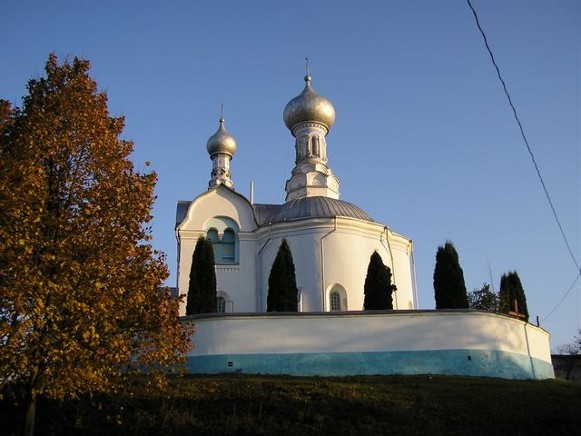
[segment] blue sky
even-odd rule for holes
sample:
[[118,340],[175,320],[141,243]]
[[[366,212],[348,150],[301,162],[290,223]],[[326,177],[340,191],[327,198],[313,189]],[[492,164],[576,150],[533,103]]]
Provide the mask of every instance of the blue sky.
[[[491,281],[497,290],[501,273],[517,270],[525,288],[532,321],[539,314],[542,326],[552,334],[552,346],[569,342],[581,326],[581,280],[576,283],[560,305],[552,311],[579,275],[559,231],[466,1],[140,1],[0,1],[0,97],[19,105],[29,79],[41,75],[50,51],[61,58],[77,56],[91,60],[94,80],[108,93],[110,113],[127,117],[123,138],[135,141],[134,161],[141,170],[149,160],[159,177],[153,227],[154,245],[165,253],[172,273],[168,285],[176,284],[175,208],[178,200],[192,199],[206,190],[212,166],[204,145],[217,128],[222,102],[227,128],[239,145],[231,167],[236,190],[247,196],[251,180],[255,185],[255,202],[283,203],[285,183],[294,164],[293,138],[283,124],[282,111],[287,102],[302,91],[306,56],[310,59],[313,89],[332,101],[338,117],[328,139],[329,165],[341,181],[341,199],[354,203],[394,231],[413,238],[421,309],[434,308],[432,277],[437,247],[449,239],[456,245],[469,291]],[[579,1],[473,1],[513,99],[577,262],[581,260],[581,13]]]

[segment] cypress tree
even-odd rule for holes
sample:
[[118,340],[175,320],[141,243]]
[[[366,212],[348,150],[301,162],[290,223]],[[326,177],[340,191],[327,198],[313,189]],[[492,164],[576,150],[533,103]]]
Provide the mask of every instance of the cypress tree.
[[458,255],[452,243],[448,240],[444,246],[437,247],[436,262],[433,278],[433,282],[435,294],[436,309],[445,309],[468,308],[468,302],[465,283],[462,268],[460,267]]
[[298,291],[296,283],[295,268],[291,252],[286,239],[283,239],[271,269],[268,282],[269,286],[267,301],[267,312],[298,312]]
[[186,314],[189,315],[200,313],[211,313],[217,311],[217,291],[214,256],[213,247],[210,241],[201,236],[197,241],[194,251],[191,265],[189,286],[187,298]]
[[500,283],[499,298],[499,312],[508,314],[510,312],[515,312],[515,307],[514,303],[516,299],[518,309],[518,313],[523,314],[525,321],[528,321],[529,315],[527,306],[525,293],[521,282],[517,272],[513,271],[502,275]]
[[396,291],[396,286],[391,283],[392,274],[390,268],[384,264],[380,255],[375,251],[371,256],[364,285],[364,310],[393,310],[392,292]]

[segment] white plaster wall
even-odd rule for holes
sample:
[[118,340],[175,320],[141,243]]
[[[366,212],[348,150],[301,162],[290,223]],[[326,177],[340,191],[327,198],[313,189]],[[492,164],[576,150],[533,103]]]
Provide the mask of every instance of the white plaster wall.
[[188,209],[187,217],[179,225],[177,230],[181,231],[196,230],[203,229],[205,223],[210,219],[217,216],[225,216],[231,218],[239,225],[240,231],[251,231],[255,230],[257,226],[255,221],[252,207],[246,198],[241,195],[236,193],[223,185],[220,185],[218,188],[210,190],[194,199]]
[[[198,238],[204,234],[208,221],[214,217],[225,216],[235,221],[239,228],[238,264],[217,266],[217,291],[225,292],[232,302],[226,305],[227,310],[237,312],[263,312],[267,310],[268,280],[271,268],[283,238],[287,239],[293,256],[298,287],[301,293],[301,312],[330,310],[328,293],[333,285],[338,285],[345,289],[347,297],[347,310],[363,310],[364,284],[371,254],[376,250],[392,271],[392,279],[398,289],[394,296],[394,309],[415,309],[412,284],[411,255],[411,241],[405,237],[394,234],[381,224],[348,218],[315,218],[276,224],[258,229],[254,217],[252,207],[247,199],[225,187],[221,186],[199,196],[190,204],[186,217],[176,230],[178,241],[178,294],[187,295],[192,256]],[[186,301],[180,309],[180,315],[185,315]]]
[[403,310],[411,310],[417,308],[417,303],[415,300],[413,286],[413,274],[411,258],[412,254],[412,248],[411,241],[404,237],[389,232],[390,243],[389,246],[391,254],[393,258],[392,275],[392,280],[397,286],[397,290],[394,294],[394,309]]
[[[347,227],[342,226],[330,234],[323,240],[324,252],[324,276],[327,287],[331,286],[335,283],[342,285],[346,290],[348,301],[348,310],[362,310],[364,302],[364,285],[370,258],[375,250],[380,254],[384,263],[391,268],[391,262],[385,248],[380,243],[380,233],[372,234],[360,233]],[[329,310],[328,301],[325,310]]]
[[255,281],[256,274],[255,241],[253,238],[248,239],[248,235],[240,233],[239,236],[239,263],[232,265],[216,265],[217,290],[227,293],[232,303],[227,303],[226,307],[227,311],[242,312],[253,312],[257,311],[256,299],[257,300]]
[[261,275],[259,279],[261,300],[261,311],[266,311],[267,307],[268,285],[268,280],[272,266],[277,254],[283,238],[286,238],[293,257],[293,261],[295,265],[295,274],[297,281],[297,286],[302,294],[302,311],[322,311],[321,292],[321,280],[318,267],[320,263],[319,230],[303,228],[285,229],[279,226],[277,231],[270,232],[267,238],[258,244],[262,249],[259,260]]
[[[252,206],[244,197],[221,185],[220,187],[210,190],[194,199],[188,209],[187,217],[176,227],[176,235],[178,239],[178,295],[187,295],[192,258],[197,240],[200,236],[205,236],[206,223],[214,217],[224,216],[234,220],[239,228],[238,241],[238,263],[230,265],[217,265],[217,290],[225,292],[234,303],[232,307],[236,311],[256,311],[256,292],[255,279],[256,275],[255,244],[253,232],[256,228]],[[186,303],[185,298],[180,308],[180,315],[185,315]],[[227,304],[227,310],[232,308],[231,304]]]
[[344,218],[318,218],[278,224],[271,226],[260,240],[260,293],[262,297],[262,310],[266,311],[266,300],[268,292],[268,276],[282,239],[286,238],[292,253],[296,271],[297,285],[302,293],[302,311],[329,311],[328,292],[333,285],[338,284],[346,290],[348,303],[347,310],[362,310],[364,301],[364,284],[371,255],[375,250],[380,254],[384,263],[395,273],[392,278],[398,289],[394,296],[394,308],[412,309],[416,307],[413,299],[410,240],[385,230],[385,227],[379,224]]
[[[246,239],[243,234],[239,234],[239,262],[235,264],[216,265],[217,291],[225,292],[233,303],[228,303],[226,307],[228,311],[232,309],[237,312],[257,312],[257,289],[255,285],[256,273],[255,243],[254,239]],[[192,258],[196,243],[199,236],[206,235],[202,230],[198,232],[189,232],[187,236],[182,238],[178,246],[180,250],[178,280],[178,295],[187,295]],[[180,308],[180,316],[185,315],[186,305],[186,298]]]
[[540,328],[503,315],[466,310],[462,311],[396,311],[385,313],[344,313],[336,312],[321,314],[258,314],[194,317],[196,332],[192,339],[194,347],[189,356],[242,354],[294,353],[362,352],[377,351],[419,351],[464,349],[505,351],[525,355],[550,363],[549,333]]

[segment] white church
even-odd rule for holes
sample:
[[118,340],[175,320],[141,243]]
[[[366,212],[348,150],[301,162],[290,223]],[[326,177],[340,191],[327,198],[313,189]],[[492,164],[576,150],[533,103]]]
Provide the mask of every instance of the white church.
[[[327,136],[335,121],[333,104],[313,90],[308,72],[303,91],[284,107],[284,122],[295,140],[295,163],[285,187],[285,204],[258,204],[235,191],[229,165],[236,152],[236,141],[227,131],[222,117],[218,130],[206,143],[212,164],[209,188],[193,200],[178,202],[175,228],[178,246],[178,294],[187,296],[193,252],[198,238],[203,235],[213,243],[215,257],[219,312],[183,317],[194,324],[193,346],[187,357],[186,372],[212,374],[230,372],[311,376],[333,376],[387,374],[445,374],[499,377],[513,379],[535,379],[554,378],[549,345],[549,334],[539,327],[509,316],[472,310],[418,310],[412,241],[373,219],[358,206],[340,199],[338,179],[329,168]],[[294,260],[299,299],[299,312],[266,313],[270,269],[283,239],[287,240]],[[370,258],[375,250],[392,272],[392,281],[398,288],[393,294],[393,311],[363,311],[364,285]],[[185,298],[179,315],[186,315]]]
[[[417,302],[413,265],[413,247],[411,239],[393,232],[387,225],[375,221],[358,206],[340,199],[339,181],[327,164],[329,151],[326,137],[335,122],[335,110],[330,101],[315,92],[311,85],[311,77],[307,74],[303,91],[289,102],[284,109],[284,122],[295,139],[295,163],[285,187],[286,197],[284,204],[253,204],[252,200],[236,192],[230,169],[230,163],[236,151],[236,140],[229,135],[221,117],[219,129],[207,142],[207,150],[212,161],[211,177],[208,190],[191,201],[180,201],[177,206],[176,233],[178,244],[178,294],[187,294],[192,256],[198,237],[203,236],[212,241],[215,255],[219,310],[223,312],[265,312],[270,271],[283,237],[288,241],[295,263],[297,284],[299,291],[299,312],[355,311],[363,310],[363,289],[370,257],[376,250],[392,273],[392,281],[398,289],[393,295],[393,309],[415,309]],[[179,314],[185,315],[185,302]]]

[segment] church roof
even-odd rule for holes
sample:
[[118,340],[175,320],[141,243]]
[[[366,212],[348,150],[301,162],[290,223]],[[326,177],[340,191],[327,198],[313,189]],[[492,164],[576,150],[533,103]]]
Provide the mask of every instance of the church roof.
[[282,205],[276,204],[253,204],[256,219],[258,224],[261,225],[272,223],[275,217],[279,211]]
[[176,218],[176,223],[175,225],[176,227],[186,218],[188,209],[191,203],[191,201],[189,201],[179,200],[177,205]]
[[374,221],[371,217],[361,209],[353,204],[348,202],[323,196],[313,196],[311,197],[303,197],[291,200],[281,205],[259,204],[254,204],[256,219],[260,225],[268,224],[308,218],[329,217],[348,217],[368,221]]

